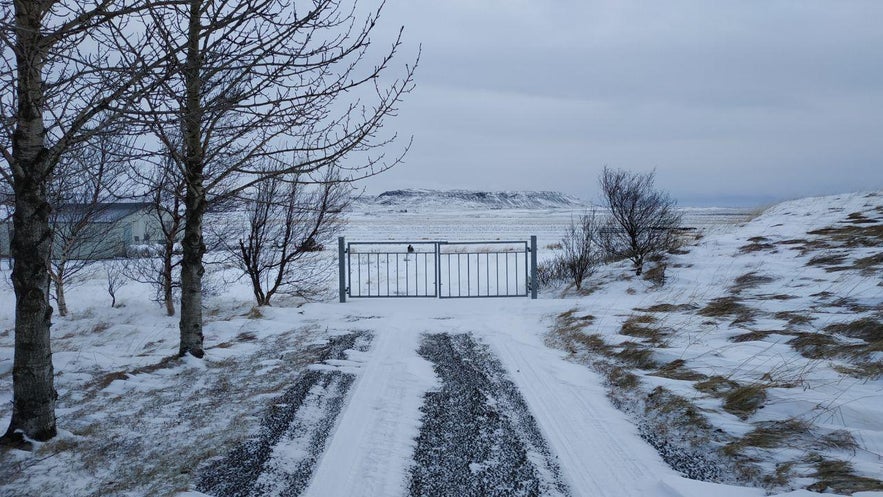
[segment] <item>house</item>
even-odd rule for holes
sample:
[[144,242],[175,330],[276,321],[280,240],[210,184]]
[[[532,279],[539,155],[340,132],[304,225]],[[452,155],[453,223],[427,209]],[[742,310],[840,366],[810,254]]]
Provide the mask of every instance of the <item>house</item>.
[[[152,204],[137,202],[114,202],[93,204],[68,204],[57,208],[50,218],[55,232],[53,252],[59,254],[64,243],[69,243],[68,258],[77,259],[103,259],[126,256],[131,246],[148,244],[157,239],[160,232],[159,220],[152,211]],[[0,256],[9,256],[12,228],[11,209],[7,218],[0,218]]]

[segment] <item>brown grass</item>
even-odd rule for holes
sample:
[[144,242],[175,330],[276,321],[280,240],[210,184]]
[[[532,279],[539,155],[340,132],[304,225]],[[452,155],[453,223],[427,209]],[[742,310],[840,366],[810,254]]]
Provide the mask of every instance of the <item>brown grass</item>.
[[736,343],[740,343],[752,341],[760,341],[764,339],[769,335],[777,332],[772,331],[756,330],[752,330],[752,331],[731,337],[730,336],[729,340]]
[[690,426],[691,428],[710,429],[711,426],[705,417],[697,406],[687,399],[675,394],[661,386],[658,386],[645,397],[645,410],[665,414],[675,414],[668,418],[674,422],[683,426]]
[[715,299],[710,302],[703,308],[698,311],[698,314],[708,317],[718,317],[716,318],[730,317],[734,317],[734,323],[751,321],[754,315],[754,311],[743,303],[736,296],[728,296]]
[[791,325],[798,326],[807,324],[812,322],[813,318],[805,314],[799,314],[795,312],[791,311],[782,311],[775,313],[774,318],[787,321]]
[[883,265],[883,252],[880,252],[874,255],[862,258],[856,259],[853,264],[853,268],[861,270],[872,269],[876,268],[879,266]]
[[647,370],[656,369],[659,365],[653,358],[653,352],[640,344],[628,341],[621,344],[623,349],[613,355],[627,366],[635,368]]
[[677,359],[666,364],[657,369],[652,375],[671,379],[691,381],[697,381],[707,379],[706,375],[696,372],[685,367],[685,361],[682,359]]
[[664,286],[666,278],[666,273],[667,265],[664,263],[659,263],[643,272],[643,279],[658,287]]
[[728,444],[724,448],[724,452],[731,456],[741,454],[746,447],[751,447],[767,449],[780,447],[790,442],[801,441],[810,435],[811,424],[803,420],[792,418],[785,420],[769,421],[757,423],[753,430],[737,440]]
[[656,304],[652,306],[645,308],[635,308],[634,311],[649,312],[673,312],[689,310],[693,308],[688,304],[673,304],[663,303],[661,304]]
[[764,241],[751,241],[754,240],[768,240],[763,237],[753,237],[748,240],[753,242],[745,245],[744,245],[739,248],[740,253],[744,254],[767,250],[773,252],[773,253],[777,252],[775,244]]
[[751,384],[740,386],[731,390],[724,395],[724,403],[723,408],[728,412],[735,415],[741,419],[745,420],[752,415],[763,405],[766,400],[766,386],[760,383]]
[[656,322],[656,318],[649,314],[643,314],[641,315],[635,315],[631,316],[622,324],[620,333],[624,335],[638,338],[642,338],[657,346],[662,346],[667,335],[663,329],[659,327],[649,325]]
[[736,278],[733,285],[729,289],[734,293],[739,293],[744,290],[754,288],[760,285],[774,281],[774,278],[764,275],[757,274],[756,272],[750,272]]
[[871,317],[867,317],[846,323],[839,323],[826,326],[823,330],[829,333],[835,333],[849,337],[861,339],[869,343],[883,340],[883,321]]
[[851,224],[849,225],[824,228],[808,232],[808,234],[825,237],[839,244],[839,246],[852,248],[857,247],[869,247],[876,248],[883,244],[883,224],[867,225],[869,226]]
[[830,254],[818,255],[813,257],[808,261],[806,265],[813,266],[833,266],[843,264],[847,258],[847,254],[838,253],[836,254]]
[[699,391],[715,397],[723,397],[731,391],[739,387],[738,383],[725,377],[716,375],[695,383],[694,388]]
[[877,479],[859,476],[855,474],[852,465],[847,461],[823,459],[815,462],[816,471],[812,476],[817,478],[817,482],[807,487],[808,490],[819,492],[828,492],[846,494],[869,491],[883,491],[883,482]]
[[791,339],[788,343],[790,345],[803,356],[810,359],[817,359],[834,358],[839,354],[841,345],[837,340],[828,335],[817,333],[800,332],[796,334],[795,338]]

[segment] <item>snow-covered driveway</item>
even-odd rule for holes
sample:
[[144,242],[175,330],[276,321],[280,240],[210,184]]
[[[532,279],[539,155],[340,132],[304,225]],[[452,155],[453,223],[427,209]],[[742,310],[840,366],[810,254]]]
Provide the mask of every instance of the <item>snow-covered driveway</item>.
[[[528,406],[557,463],[566,488],[573,496],[663,496],[667,497],[708,495],[711,486],[718,495],[763,496],[763,490],[706,484],[683,479],[667,467],[655,451],[639,437],[634,426],[608,402],[600,377],[583,366],[565,361],[561,352],[546,347],[542,341],[551,316],[567,309],[569,302],[554,300],[503,299],[497,300],[442,301],[434,300],[389,300],[351,301],[345,305],[347,317],[337,324],[349,326],[351,330],[366,330],[374,336],[370,350],[358,353],[359,370],[348,400],[304,495],[315,497],[336,496],[408,496],[416,443],[421,427],[421,410],[426,392],[440,387],[431,363],[418,354],[422,336],[439,333],[471,335],[477,342],[485,343],[502,364]],[[310,306],[307,315],[340,316],[341,303]],[[481,461],[463,461],[465,469]]]

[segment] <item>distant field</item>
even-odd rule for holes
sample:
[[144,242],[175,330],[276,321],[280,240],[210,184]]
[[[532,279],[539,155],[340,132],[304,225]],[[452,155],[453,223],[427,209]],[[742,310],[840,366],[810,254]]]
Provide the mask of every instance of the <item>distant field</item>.
[[[391,210],[372,210],[352,213],[342,234],[349,240],[405,240],[409,241],[432,240],[460,241],[469,240],[515,240],[524,239],[535,234],[541,247],[558,241],[571,220],[583,214],[585,209],[451,209],[449,210],[400,212]],[[684,212],[683,226],[715,231],[748,220],[756,209],[712,208],[686,208]]]

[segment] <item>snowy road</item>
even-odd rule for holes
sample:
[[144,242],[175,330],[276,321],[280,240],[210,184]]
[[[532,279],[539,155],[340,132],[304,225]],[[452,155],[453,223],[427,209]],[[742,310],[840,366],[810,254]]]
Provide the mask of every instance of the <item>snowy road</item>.
[[[592,497],[695,497],[706,496],[759,497],[766,494],[761,489],[732,487],[686,480],[667,466],[653,448],[640,438],[634,425],[609,403],[600,377],[585,367],[565,360],[562,353],[546,346],[543,342],[550,316],[568,309],[569,301],[519,299],[448,301],[430,300],[356,300],[346,304],[347,317],[340,318],[340,304],[318,304],[310,308],[308,318],[327,321],[337,335],[370,337],[370,346],[346,351],[345,358],[327,360],[311,369],[354,376],[351,386],[335,393],[330,382],[319,395],[306,396],[290,428],[274,440],[276,446],[265,451],[261,472],[249,476],[252,491],[222,492],[224,484],[206,480],[201,487],[211,494],[228,495],[283,495],[375,497],[493,495],[565,495]],[[333,412],[341,391],[346,399],[332,426],[321,427],[310,421],[310,413]],[[503,476],[513,474],[521,480],[514,486]],[[459,423],[472,436],[449,429]],[[469,421],[483,416],[487,427]],[[812,495],[803,490],[784,495]],[[489,492],[488,484],[505,485]],[[215,478],[223,478],[224,471],[215,470]]]
[[[361,356],[363,363],[336,428],[304,494],[313,497],[342,496],[404,496],[410,493],[425,394],[442,387],[431,363],[419,355],[422,335],[437,333],[466,334],[487,345],[520,392],[548,446],[569,495],[592,497],[636,496],[685,497],[708,495],[708,485],[683,479],[664,464],[658,454],[640,438],[634,426],[608,402],[600,378],[585,367],[565,361],[561,353],[543,345],[548,315],[566,310],[567,302],[506,299],[471,301],[414,300],[406,301],[354,301],[346,304],[354,329],[365,329],[374,337],[370,349]],[[763,490],[712,485],[719,495],[762,496]],[[463,466],[475,470],[477,461],[462,461]],[[557,489],[539,495],[557,495]],[[451,404],[450,410],[464,407]],[[434,495],[454,495],[440,491]]]

